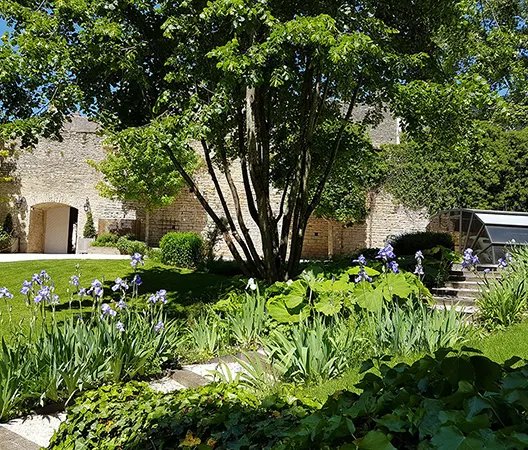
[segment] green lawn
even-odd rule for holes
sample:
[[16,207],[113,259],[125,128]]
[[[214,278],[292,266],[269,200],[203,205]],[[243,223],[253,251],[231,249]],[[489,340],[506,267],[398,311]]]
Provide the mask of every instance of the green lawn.
[[[78,263],[81,274],[81,286],[88,288],[95,277],[104,283],[106,300],[118,297],[111,289],[116,277],[132,279],[134,273],[129,260],[45,260],[10,263],[0,263],[0,287],[6,286],[15,297],[8,301],[12,308],[13,321],[19,322],[23,317],[28,318],[29,314],[23,295],[19,293],[23,280],[30,280],[33,274],[45,269],[55,283],[55,293],[59,295],[61,304],[57,309],[57,319],[62,320],[69,311],[68,303],[70,298],[70,277],[75,274]],[[175,268],[147,260],[138,271],[144,283],[139,287],[140,295],[147,295],[161,289],[166,289],[168,302],[167,310],[171,316],[184,316],[202,303],[216,301],[219,296],[234,286],[242,286],[242,282],[236,277],[230,277]],[[0,310],[3,314],[4,326],[0,331],[2,335],[6,330],[5,321],[7,317],[4,302],[0,299]],[[87,298],[83,303],[83,309],[87,311],[91,308],[91,301]],[[78,309],[77,297],[75,296],[74,308]]]
[[[482,351],[485,356],[496,362],[502,363],[515,355],[528,360],[528,321],[520,323],[503,330],[499,331],[483,336],[465,344],[466,347],[470,347]],[[294,390],[298,395],[303,396],[312,397],[323,400],[337,391],[346,389],[351,391],[360,392],[355,386],[363,377],[358,368],[352,368],[342,377],[311,386],[300,386]],[[425,355],[416,355],[405,358],[394,358],[389,364],[396,364],[400,362],[411,364]]]

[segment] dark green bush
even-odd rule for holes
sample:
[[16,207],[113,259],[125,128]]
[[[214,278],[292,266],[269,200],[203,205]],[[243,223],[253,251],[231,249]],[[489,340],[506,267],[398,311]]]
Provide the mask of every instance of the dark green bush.
[[[359,395],[350,391],[337,392],[322,405],[316,401],[301,400],[285,393],[268,397],[261,402],[246,390],[223,384],[169,394],[154,393],[143,383],[107,386],[85,394],[68,412],[68,418],[53,437],[49,449],[121,448],[134,449],[186,448],[221,449],[237,448],[252,449],[399,449],[526,448],[528,441],[528,423],[526,415],[526,399],[528,395],[528,366],[516,367],[520,359],[514,358],[500,365],[479,354],[464,354],[443,349],[433,356],[426,356],[410,366],[402,363],[392,367],[381,362],[378,369],[366,374],[357,386],[363,391]],[[363,368],[368,371],[380,362],[367,361]]]
[[394,253],[398,256],[413,255],[419,250],[423,251],[440,246],[453,250],[454,248],[454,243],[453,238],[449,233],[429,232],[414,232],[393,237],[390,242],[394,249]]
[[117,243],[119,238],[120,237],[112,233],[102,233],[102,234],[98,236],[96,240],[92,244],[92,246],[101,247],[117,247]]
[[185,268],[193,268],[199,265],[203,258],[203,242],[200,236],[194,233],[172,232],[164,235],[160,242],[160,246],[162,254],[162,263]]
[[13,222],[12,215],[9,213],[8,213],[5,218],[2,229],[2,231],[10,235],[14,234],[13,233]]
[[117,240],[116,246],[122,254],[127,254],[132,255],[136,253],[139,253],[143,255],[146,255],[148,251],[148,247],[146,243],[142,241],[132,240],[128,239],[125,235]]
[[9,249],[11,245],[11,235],[7,233],[4,231],[0,231],[0,251]]

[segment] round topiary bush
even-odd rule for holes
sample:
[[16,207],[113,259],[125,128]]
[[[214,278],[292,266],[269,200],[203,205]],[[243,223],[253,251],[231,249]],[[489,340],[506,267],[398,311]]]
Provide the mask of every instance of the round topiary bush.
[[201,261],[203,256],[203,242],[200,236],[194,233],[172,232],[164,235],[160,242],[161,256],[162,263],[185,268],[190,268],[197,267]]

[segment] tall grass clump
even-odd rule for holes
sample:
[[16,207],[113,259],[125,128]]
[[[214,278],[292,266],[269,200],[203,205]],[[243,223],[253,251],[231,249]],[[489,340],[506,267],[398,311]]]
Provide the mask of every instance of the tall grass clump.
[[373,347],[377,353],[404,356],[423,353],[432,353],[441,348],[452,348],[469,340],[474,334],[474,326],[468,323],[461,313],[457,312],[455,308],[439,310],[430,308],[422,303],[409,301],[401,306],[395,303],[386,305],[378,316],[371,315],[368,321]]
[[490,329],[506,327],[521,320],[526,314],[528,310],[528,249],[522,246],[516,248],[499,260],[499,265],[500,277],[485,277],[485,286],[482,290],[476,301],[479,311],[479,315],[481,320],[486,327]]

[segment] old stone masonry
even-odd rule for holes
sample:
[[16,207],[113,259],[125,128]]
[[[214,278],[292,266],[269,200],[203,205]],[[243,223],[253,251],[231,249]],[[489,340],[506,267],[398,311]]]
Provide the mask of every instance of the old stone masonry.
[[[0,184],[0,221],[8,214],[12,214],[17,241],[12,251],[35,253],[74,253],[80,251],[78,240],[82,235],[88,211],[92,212],[98,234],[109,230],[135,234],[141,240],[145,235],[145,212],[132,202],[115,201],[99,196],[95,188],[102,175],[87,164],[87,160],[101,161],[105,156],[105,150],[96,124],[77,114],[64,127],[61,142],[42,139],[33,151],[20,151],[17,156],[2,164],[13,178],[13,182]],[[428,218],[424,211],[410,211],[394,202],[389,194],[380,191],[371,193],[369,200],[370,215],[364,223],[347,227],[336,221],[312,217],[308,225],[303,252],[303,258],[327,258],[334,255],[346,255],[359,248],[381,246],[388,236],[410,231],[425,230]],[[188,231],[202,233],[213,225],[190,189],[183,189],[171,205],[151,213],[149,220],[149,245],[156,246],[163,235],[171,231]],[[398,122],[389,117],[370,133],[375,146],[386,142],[398,142]],[[208,200],[221,215],[221,206],[206,170],[200,169],[195,175],[198,185]],[[247,214],[250,230],[259,248],[258,230]],[[216,250],[219,255],[229,257],[229,251],[222,243]],[[242,176],[233,168],[234,183],[242,183]],[[280,200],[280,193],[276,192],[277,204]],[[196,151],[201,152],[197,144]]]

